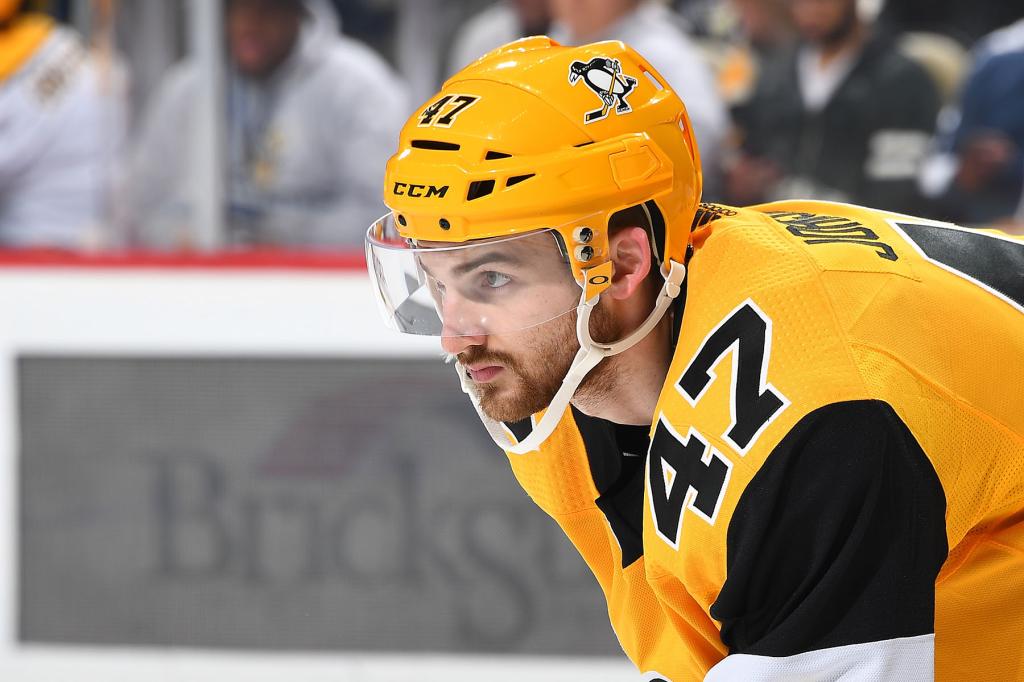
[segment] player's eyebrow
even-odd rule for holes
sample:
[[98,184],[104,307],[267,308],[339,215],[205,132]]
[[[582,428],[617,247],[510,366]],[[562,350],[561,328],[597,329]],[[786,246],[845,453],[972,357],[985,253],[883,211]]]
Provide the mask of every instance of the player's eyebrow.
[[[455,276],[462,276],[484,265],[495,263],[500,263],[519,266],[523,264],[523,258],[512,255],[505,251],[493,250],[452,267],[451,274]],[[427,275],[433,279],[438,280],[425,261],[423,254],[418,259],[419,265]]]
[[453,273],[460,276],[468,273],[476,269],[481,266],[493,263],[498,263],[512,265],[519,265],[522,263],[521,259],[510,254],[504,251],[491,251],[493,252],[483,254],[477,257],[461,263],[453,268]]

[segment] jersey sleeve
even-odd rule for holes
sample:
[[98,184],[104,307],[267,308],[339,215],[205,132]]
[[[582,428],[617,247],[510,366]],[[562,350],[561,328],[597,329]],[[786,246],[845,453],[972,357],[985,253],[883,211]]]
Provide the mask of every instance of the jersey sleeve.
[[862,679],[931,679],[934,644],[935,579],[947,553],[944,492],[932,465],[905,424],[889,405],[871,399],[831,404],[809,413],[780,441],[742,493],[727,530],[727,578],[710,611],[721,624],[721,637],[730,654],[710,671],[707,680]]

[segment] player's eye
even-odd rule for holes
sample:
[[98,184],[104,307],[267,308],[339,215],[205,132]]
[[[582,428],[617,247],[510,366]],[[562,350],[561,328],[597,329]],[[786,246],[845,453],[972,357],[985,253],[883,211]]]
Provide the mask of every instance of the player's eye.
[[485,271],[482,275],[485,286],[492,289],[497,289],[503,287],[511,281],[511,277],[503,273],[492,271]]

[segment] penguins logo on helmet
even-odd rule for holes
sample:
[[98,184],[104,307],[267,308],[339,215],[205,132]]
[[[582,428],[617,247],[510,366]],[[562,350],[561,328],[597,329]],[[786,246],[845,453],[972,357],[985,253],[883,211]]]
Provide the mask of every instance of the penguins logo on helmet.
[[621,63],[616,59],[601,57],[595,57],[588,62],[574,61],[569,68],[569,84],[574,85],[581,80],[602,100],[602,107],[585,114],[585,124],[606,118],[613,104],[617,115],[630,113],[632,109],[626,98],[633,90],[637,84],[637,79],[622,73]]

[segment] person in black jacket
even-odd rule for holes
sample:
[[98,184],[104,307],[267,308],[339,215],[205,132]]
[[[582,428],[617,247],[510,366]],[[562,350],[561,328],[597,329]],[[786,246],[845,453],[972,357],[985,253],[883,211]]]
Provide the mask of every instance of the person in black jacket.
[[901,54],[892,39],[863,21],[857,14],[856,0],[790,0],[791,13],[800,36],[799,45],[763,67],[750,100],[733,110],[740,147],[728,173],[727,192],[732,203],[745,204],[797,196],[862,204],[909,213],[928,213],[928,208],[915,183],[934,128],[940,101],[935,83],[922,67]]

